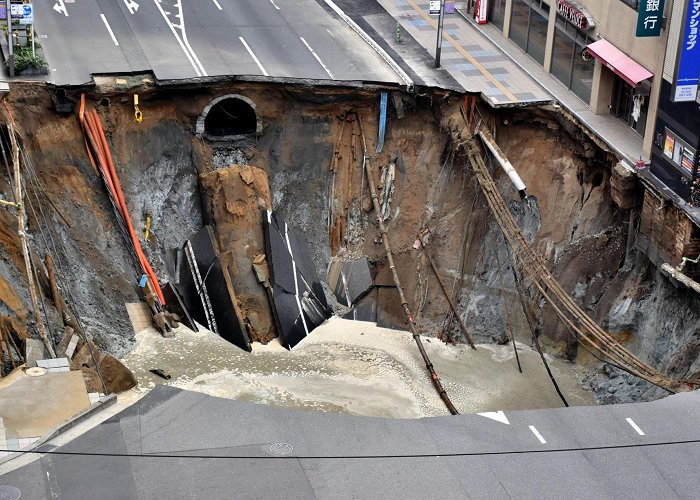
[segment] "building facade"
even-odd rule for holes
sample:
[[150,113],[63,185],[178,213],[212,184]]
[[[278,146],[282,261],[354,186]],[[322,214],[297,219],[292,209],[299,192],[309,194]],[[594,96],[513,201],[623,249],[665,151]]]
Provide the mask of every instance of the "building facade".
[[[596,114],[612,114],[644,139],[642,152],[653,175],[685,199],[690,198],[690,185],[699,175],[698,162],[700,146],[700,98],[695,87],[695,100],[676,102],[679,59],[683,46],[693,46],[700,27],[700,0],[488,0],[488,20],[585,104]],[[700,68],[700,36],[697,53],[690,56]],[[637,36],[638,30],[654,32],[654,36]]]

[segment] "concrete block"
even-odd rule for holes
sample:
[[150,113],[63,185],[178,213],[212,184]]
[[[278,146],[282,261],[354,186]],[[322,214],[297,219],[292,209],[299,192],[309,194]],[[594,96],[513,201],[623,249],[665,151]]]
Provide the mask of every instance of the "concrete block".
[[26,367],[33,367],[37,366],[37,360],[45,359],[45,354],[43,342],[39,340],[33,339],[25,339],[25,351]]

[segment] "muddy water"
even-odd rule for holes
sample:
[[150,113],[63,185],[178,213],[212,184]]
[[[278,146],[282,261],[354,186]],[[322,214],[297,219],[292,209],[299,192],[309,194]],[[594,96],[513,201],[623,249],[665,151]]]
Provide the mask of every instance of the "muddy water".
[[[163,383],[216,396],[286,407],[360,415],[407,418],[448,414],[434,389],[410,334],[377,327],[373,324],[332,318],[303,341],[291,352],[274,343],[264,346],[257,344],[252,354],[244,352],[210,332],[195,333],[181,326],[174,339],[165,339],[150,328],[137,335],[137,346],[123,361],[134,372],[140,384],[137,390],[145,391],[157,384]],[[455,405],[461,413],[504,410],[558,407],[561,403],[552,386],[537,353],[526,346],[517,344],[524,374],[518,373],[512,346],[478,345],[476,352],[465,346],[445,345],[433,338],[424,338],[426,349]],[[595,404],[593,396],[579,386],[575,365],[558,360],[549,359],[554,374],[571,405]],[[166,381],[147,370],[160,368],[171,374],[172,380]]]

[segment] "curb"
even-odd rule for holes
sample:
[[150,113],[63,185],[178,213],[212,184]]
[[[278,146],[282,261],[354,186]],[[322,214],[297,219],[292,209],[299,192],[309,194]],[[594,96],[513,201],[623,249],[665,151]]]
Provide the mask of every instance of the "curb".
[[14,453],[0,459],[0,465],[25,455],[21,452],[33,451],[45,444],[52,439],[76,426],[101,411],[113,405],[117,402],[117,398],[116,394],[110,394],[103,400],[99,401],[80,413],[65,422],[59,424],[52,429],[40,439],[28,447],[24,448],[17,453]]
[[369,45],[379,55],[383,58],[396,74],[406,83],[408,93],[414,91],[414,82],[392,57],[382,48],[358,25],[348,16],[331,0],[324,0],[325,3]]

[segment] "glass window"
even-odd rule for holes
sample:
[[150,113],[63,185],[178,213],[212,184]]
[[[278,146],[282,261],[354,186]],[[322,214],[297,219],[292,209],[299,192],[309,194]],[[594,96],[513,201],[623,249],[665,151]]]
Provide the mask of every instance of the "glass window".
[[527,40],[529,21],[530,11],[529,4],[522,0],[513,0],[512,9],[510,31],[510,38],[525,51],[527,48]]
[[550,72],[580,98],[588,104],[590,100],[593,78],[594,61],[591,57],[586,62],[582,55],[586,47],[591,41],[587,34],[562,17],[557,16],[553,45],[552,64]]
[[544,60],[547,34],[548,14],[548,7],[545,3],[546,12],[535,7],[531,8],[530,20],[526,52],[542,65],[544,64]]
[[575,47],[575,42],[560,30],[556,28],[554,37],[552,58],[551,73],[566,86],[570,87],[573,59]]
[[501,31],[503,31],[505,15],[505,0],[493,0],[492,6],[489,13],[489,19],[492,24]]
[[587,62],[583,58],[582,53],[585,48],[578,45],[575,50],[573,69],[570,89],[580,98],[585,102],[589,104],[592,88],[594,67],[595,61],[591,57]]

